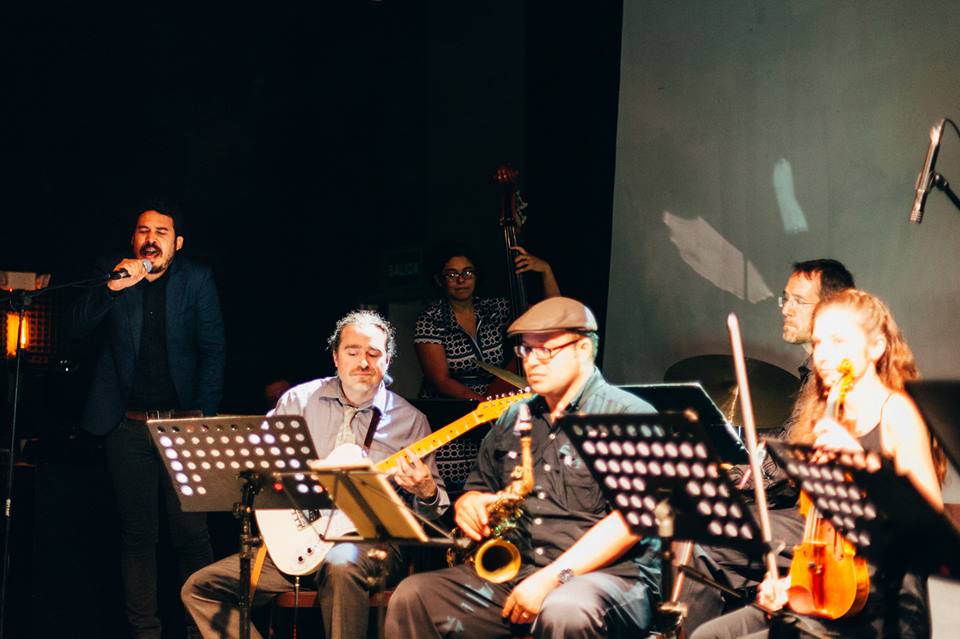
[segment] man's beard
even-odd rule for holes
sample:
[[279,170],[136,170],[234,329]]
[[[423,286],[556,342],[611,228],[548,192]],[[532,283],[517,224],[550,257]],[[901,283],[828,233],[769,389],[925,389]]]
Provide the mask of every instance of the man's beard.
[[[164,257],[162,250],[154,244],[145,244],[139,249],[139,258],[150,260],[151,264],[150,274],[155,275],[165,272],[169,267],[175,255],[175,252],[167,259],[161,262],[154,262],[153,259],[159,259]],[[157,250],[156,254],[152,256],[146,254],[146,249],[153,248]]]

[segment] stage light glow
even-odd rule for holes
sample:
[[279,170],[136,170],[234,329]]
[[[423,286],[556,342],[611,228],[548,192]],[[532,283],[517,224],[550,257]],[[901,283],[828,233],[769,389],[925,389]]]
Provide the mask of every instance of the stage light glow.
[[[14,312],[7,312],[6,317],[6,357],[11,358],[16,357],[17,343],[17,336],[20,328],[19,323],[19,314]],[[29,343],[29,330],[30,324],[29,315],[25,314],[23,322],[23,330],[20,336],[20,346],[22,350],[27,350]]]

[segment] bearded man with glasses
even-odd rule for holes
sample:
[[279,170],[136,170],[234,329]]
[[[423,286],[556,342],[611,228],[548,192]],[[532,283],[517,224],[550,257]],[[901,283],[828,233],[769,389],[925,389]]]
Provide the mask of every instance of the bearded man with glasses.
[[[816,259],[794,263],[778,302],[782,318],[782,337],[785,342],[802,346],[806,356],[799,368],[801,383],[800,397],[814,389],[806,383],[810,371],[811,337],[814,309],[821,300],[839,292],[854,287],[853,277],[843,264],[834,259]],[[769,510],[772,538],[784,543],[776,561],[782,575],[788,570],[792,559],[794,546],[802,541],[804,520],[798,515],[796,506],[799,490],[770,456],[764,456],[762,463],[763,479]],[[695,567],[712,575],[715,580],[733,589],[744,593],[747,601],[753,601],[753,591],[763,579],[765,567],[760,561],[751,561],[742,552],[728,548],[697,546],[694,555]],[[686,581],[682,599],[689,606],[684,628],[688,634],[703,623],[740,606],[743,602],[724,600],[717,591],[692,581]],[[749,466],[742,465],[731,468],[730,475],[748,500],[753,497],[752,477],[743,478]],[[765,432],[766,437],[786,438],[796,417],[796,410],[780,429]]]
[[[633,536],[619,513],[608,503],[586,465],[555,420],[566,413],[655,413],[652,405],[607,383],[593,362],[598,348],[597,325],[591,310],[576,300],[555,296],[533,306],[508,327],[508,335],[522,337],[515,353],[521,357],[528,382],[536,395],[525,402],[531,411],[535,488],[524,501],[520,529],[522,565],[516,578],[496,585],[477,575],[472,565],[460,565],[438,571],[414,575],[404,580],[394,593],[387,612],[386,637],[452,637],[491,638],[530,633],[535,637],[601,637],[642,636],[651,624],[653,608],[659,598],[658,539]],[[518,437],[512,432],[520,404],[515,404],[497,422],[484,439],[476,464],[455,507],[455,521],[467,537],[477,542],[491,535],[487,508],[512,480],[511,473],[520,461]]]

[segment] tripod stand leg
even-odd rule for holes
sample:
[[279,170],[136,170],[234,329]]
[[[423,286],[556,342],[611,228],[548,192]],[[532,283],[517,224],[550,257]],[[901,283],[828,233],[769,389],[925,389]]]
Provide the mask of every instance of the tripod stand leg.
[[367,556],[375,562],[377,568],[372,575],[368,576],[367,580],[371,587],[371,594],[373,599],[378,602],[377,615],[377,635],[379,639],[384,639],[386,603],[384,597],[387,575],[386,561],[389,553],[383,548],[374,548],[367,551]]

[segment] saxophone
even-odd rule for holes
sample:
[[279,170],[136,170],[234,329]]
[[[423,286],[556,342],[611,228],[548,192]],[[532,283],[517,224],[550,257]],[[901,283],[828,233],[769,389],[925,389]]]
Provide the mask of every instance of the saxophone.
[[[520,404],[513,432],[520,437],[521,453],[521,463],[514,468],[511,474],[511,481],[507,487],[496,494],[497,500],[487,506],[489,526],[491,530],[491,537],[478,546],[474,545],[462,553],[450,548],[447,553],[448,564],[452,566],[458,563],[472,563],[479,576],[493,583],[501,583],[513,579],[519,571],[521,563],[520,553],[516,546],[504,537],[517,527],[523,513],[521,505],[526,496],[534,488],[534,478],[531,445],[532,417],[527,404]],[[461,531],[457,529],[453,534],[460,535]]]

